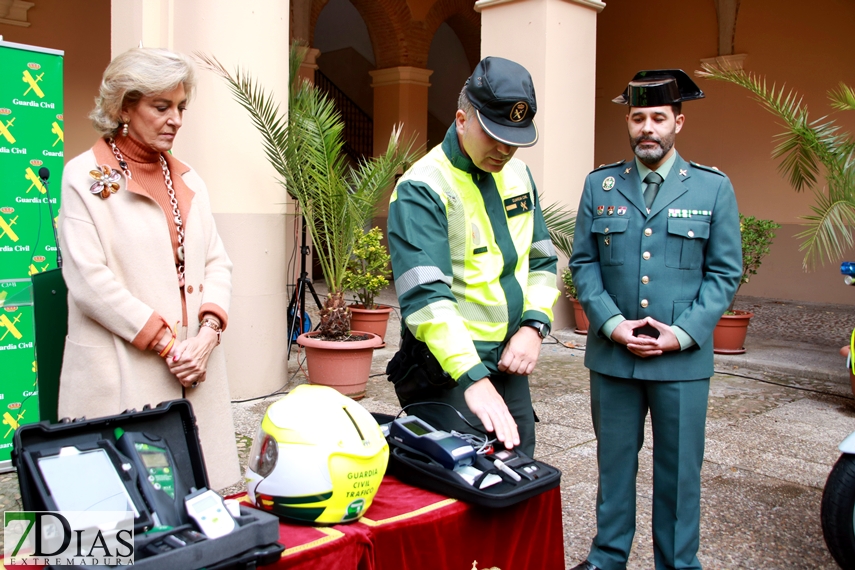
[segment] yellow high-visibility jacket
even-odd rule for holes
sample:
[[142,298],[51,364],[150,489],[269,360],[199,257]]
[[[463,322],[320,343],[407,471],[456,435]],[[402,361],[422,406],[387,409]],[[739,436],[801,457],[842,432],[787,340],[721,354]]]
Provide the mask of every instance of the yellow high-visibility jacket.
[[557,258],[544,221],[534,183],[526,165],[518,159],[510,160],[500,173],[492,174],[479,169],[460,151],[456,130],[452,124],[442,144],[434,148],[401,177],[391,197],[388,221],[388,235],[395,285],[405,324],[417,339],[426,343],[444,370],[464,388],[498,370],[498,362],[505,344],[525,320],[534,320],[549,325],[553,318],[552,307],[559,294],[556,284]]

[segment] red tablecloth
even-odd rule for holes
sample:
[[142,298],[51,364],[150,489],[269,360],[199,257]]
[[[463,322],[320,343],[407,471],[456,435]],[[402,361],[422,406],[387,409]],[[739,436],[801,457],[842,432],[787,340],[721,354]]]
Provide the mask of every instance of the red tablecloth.
[[371,507],[358,522],[324,527],[311,526],[281,522],[279,541],[287,547],[276,568],[307,570],[401,570],[484,570],[496,568],[502,570],[552,570],[564,567],[560,490],[556,488],[505,509],[484,509],[407,485],[390,476],[386,476]]

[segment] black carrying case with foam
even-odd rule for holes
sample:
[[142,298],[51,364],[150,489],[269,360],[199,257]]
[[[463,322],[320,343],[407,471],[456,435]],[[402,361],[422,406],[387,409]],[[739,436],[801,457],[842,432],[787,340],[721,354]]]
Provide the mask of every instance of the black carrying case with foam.
[[[53,424],[45,422],[21,426],[15,432],[12,462],[17,472],[23,507],[27,511],[42,511],[55,510],[49,491],[42,482],[33,459],[41,454],[52,454],[65,446],[91,446],[102,440],[115,440],[116,427],[126,431],[143,432],[163,438],[170,448],[177,470],[187,485],[197,488],[208,487],[208,481],[194,414],[189,401],[181,399],[162,403],[154,408],[145,407],[142,411],[130,410],[118,415]],[[239,526],[229,534],[216,539],[207,539],[165,552],[144,557],[138,553],[164,533],[143,534],[135,528],[135,567],[145,570],[160,570],[166,568],[173,570],[218,569],[249,569],[276,562],[284,548],[279,541],[279,520],[276,516],[241,505],[241,516],[234,518]],[[178,528],[191,528],[189,517],[186,524]]]
[[[561,472],[556,468],[518,453],[520,459],[511,463],[515,469],[531,465],[536,466],[538,477],[532,480],[523,478],[518,482],[494,466],[488,458],[481,456],[477,457],[473,466],[483,472],[482,476],[475,480],[475,485],[469,483],[454,471],[446,468],[425,454],[404,444],[390,436],[386,438],[390,448],[390,456],[388,472],[408,484],[483,507],[494,508],[502,508],[512,505],[560,485]],[[481,478],[489,474],[501,476],[501,482],[483,489],[477,487]],[[378,423],[385,424],[395,420],[394,416],[382,414],[373,414]]]

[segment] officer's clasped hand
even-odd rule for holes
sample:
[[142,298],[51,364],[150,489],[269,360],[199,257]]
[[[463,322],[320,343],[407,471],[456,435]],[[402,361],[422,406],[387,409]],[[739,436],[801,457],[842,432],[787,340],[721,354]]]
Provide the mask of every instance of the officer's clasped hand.
[[[625,320],[616,327],[611,336],[613,341],[626,345],[628,350],[637,356],[644,358],[660,355],[668,351],[679,350],[680,346],[677,338],[670,326],[649,317],[639,320]],[[650,327],[659,332],[658,339],[651,335]]]

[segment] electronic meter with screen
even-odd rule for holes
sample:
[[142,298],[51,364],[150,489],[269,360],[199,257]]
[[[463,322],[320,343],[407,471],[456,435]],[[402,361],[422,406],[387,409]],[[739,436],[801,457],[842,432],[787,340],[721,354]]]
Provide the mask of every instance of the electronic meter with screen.
[[390,436],[398,441],[427,455],[448,469],[472,465],[476,456],[475,448],[463,439],[444,431],[437,430],[416,416],[409,416],[395,419],[390,426]]
[[118,427],[115,431],[118,449],[132,460],[139,474],[139,484],[140,490],[153,512],[153,518],[156,525],[178,526],[183,523],[182,516],[184,499],[189,491],[182,483],[174,459],[166,442],[163,438],[145,433],[125,431]]

